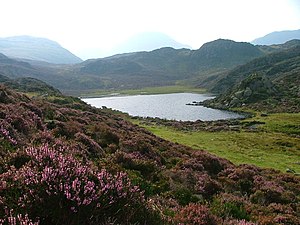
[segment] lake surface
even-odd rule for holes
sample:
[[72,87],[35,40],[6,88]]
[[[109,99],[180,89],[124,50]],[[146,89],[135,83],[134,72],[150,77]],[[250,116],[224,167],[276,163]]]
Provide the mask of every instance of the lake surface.
[[239,118],[244,117],[239,114],[227,111],[208,108],[201,106],[191,106],[185,104],[195,101],[199,102],[204,100],[213,98],[212,96],[204,94],[184,93],[177,93],[173,94],[144,95],[124,96],[111,97],[91,98],[86,98],[82,100],[89,104],[98,108],[102,108],[103,106],[117,110],[127,113],[132,116],[149,117],[158,117],[164,119],[172,119],[180,121],[192,121],[201,120],[205,121],[225,119]]

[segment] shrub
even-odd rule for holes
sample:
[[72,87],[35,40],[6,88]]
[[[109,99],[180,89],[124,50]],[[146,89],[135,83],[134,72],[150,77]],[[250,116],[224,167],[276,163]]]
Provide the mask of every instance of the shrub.
[[223,222],[223,225],[258,225],[255,223],[244,220],[227,220]]
[[181,224],[188,225],[218,225],[219,223],[217,217],[216,217],[210,213],[209,209],[205,206],[204,205],[196,204],[191,203],[180,210],[180,211],[175,217],[175,221]]
[[194,203],[199,201],[199,198],[194,195],[193,194],[189,189],[185,188],[180,188],[174,191],[174,196],[180,205],[184,205],[184,206],[190,203]]
[[214,199],[211,205],[211,209],[214,214],[224,219],[226,218],[245,219],[249,221],[250,217],[247,212],[245,206],[245,199],[229,194],[223,194],[214,198]]
[[269,181],[265,178],[261,176],[254,176],[254,181],[256,192],[250,196],[252,202],[261,204],[266,205],[270,204],[271,203],[280,203],[284,201],[284,200],[282,196],[285,191],[283,187],[274,181]]
[[92,139],[86,135],[82,133],[79,132],[75,134],[75,140],[81,143],[85,146],[85,148],[88,152],[90,154],[94,156],[103,156],[104,152],[102,148],[99,145],[99,144]]
[[195,191],[202,195],[206,198],[212,197],[212,196],[220,191],[221,191],[221,185],[216,181],[212,179],[211,178],[208,174],[203,173],[203,174],[200,175],[199,173],[196,177],[196,179],[197,179],[195,187]]

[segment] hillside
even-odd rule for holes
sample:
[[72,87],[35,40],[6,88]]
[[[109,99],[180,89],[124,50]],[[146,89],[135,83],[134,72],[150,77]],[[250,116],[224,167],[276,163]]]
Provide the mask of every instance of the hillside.
[[16,36],[14,37],[0,38],[0,52],[11,58],[21,59],[25,59],[45,62],[57,64],[71,64],[78,63],[82,62],[82,60],[61,46],[57,43],[48,39],[28,36]]
[[61,65],[49,64],[42,63],[43,66],[39,66],[41,63],[35,61],[37,65],[33,65],[35,64],[18,60],[12,59],[0,53],[0,74],[7,77],[11,79],[24,78],[29,78],[29,77],[37,79],[47,83],[57,88],[62,88],[59,84],[63,84],[68,86],[68,83],[70,79],[69,77],[65,77],[60,75],[60,71],[64,70],[67,67]]
[[300,112],[300,103],[299,99],[300,95],[300,78],[299,74],[300,70],[300,44],[297,47],[270,54],[252,61],[231,71],[218,81],[211,90],[222,94],[221,95],[209,103],[212,106],[225,108],[232,107],[238,107],[245,105],[259,109],[266,109],[270,111]]
[[208,77],[214,75],[221,70],[223,71],[245,63],[263,54],[259,48],[247,43],[237,42],[220,39],[215,41],[204,44],[200,49],[196,50],[183,49],[163,48],[147,52],[140,52],[118,55],[102,59],[88,60],[79,65],[77,70],[73,70],[83,82],[85,78],[93,76],[99,78],[102,84],[102,88],[138,88],[148,86],[168,85],[173,84],[180,80],[187,80],[187,82],[192,82],[190,80],[204,76]]
[[213,225],[226,224],[290,224],[294,225],[299,224],[299,211],[300,179],[294,175],[281,173],[277,171],[264,169],[249,165],[236,166],[228,161],[200,150],[196,150],[161,139],[144,129],[132,124],[113,112],[106,109],[102,110],[90,107],[78,99],[64,96],[32,99],[0,85],[0,198],[0,221],[5,224],[12,220],[22,223],[49,224],[157,224],[209,224]]
[[45,95],[61,95],[60,91],[47,84],[44,82],[34,78],[28,77],[24,77],[13,79],[11,79],[7,77],[0,74],[0,82],[1,84],[20,92],[24,92],[28,93],[29,92],[34,94]]
[[295,39],[300,39],[300,29],[298,30],[280,31],[273,32],[266,35],[262,37],[256,39],[251,42],[252,43],[256,45],[267,45],[282,44],[288,41]]

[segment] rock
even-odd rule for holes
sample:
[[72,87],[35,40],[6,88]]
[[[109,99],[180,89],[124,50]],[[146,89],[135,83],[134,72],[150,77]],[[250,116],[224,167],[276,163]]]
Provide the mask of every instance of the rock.
[[234,96],[239,99],[242,99],[244,94],[244,91],[242,90],[240,91],[238,91],[234,93]]
[[235,97],[234,96],[230,103],[230,105],[229,103],[230,107],[234,107],[242,105],[241,104],[241,103],[239,99]]
[[252,90],[248,87],[247,87],[244,92],[244,97],[247,98],[251,96],[252,94]]

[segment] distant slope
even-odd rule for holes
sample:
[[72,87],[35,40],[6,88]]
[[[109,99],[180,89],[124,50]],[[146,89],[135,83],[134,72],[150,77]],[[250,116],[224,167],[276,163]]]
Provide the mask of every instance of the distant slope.
[[46,62],[44,66],[39,66],[31,64],[27,62],[12,59],[0,53],[0,74],[9,78],[10,79],[27,78],[29,77],[37,79],[47,83],[61,90],[68,89],[69,87],[70,77],[61,76],[62,71],[63,71],[70,65],[64,66],[52,64],[46,64]]
[[256,109],[272,111],[300,112],[300,44],[299,46],[286,50],[268,55],[254,60],[229,72],[226,76],[219,80],[215,86],[210,90],[220,92],[222,94],[213,100],[206,102],[206,105],[221,108],[239,107],[245,105]]
[[269,45],[278,44],[282,44],[290,40],[295,39],[300,39],[300,29],[298,30],[283,31],[279,31],[273,32],[268,34],[263,37],[258,38],[252,41],[253,44],[260,45]]
[[295,39],[288,41],[282,44],[266,45],[260,45],[258,46],[260,50],[264,52],[266,54],[272,53],[279,52],[283,50],[292,49],[290,48],[297,47],[299,44],[300,46],[300,39]]
[[39,38],[27,36],[14,36],[16,37],[0,38],[0,52],[11,58],[26,59],[40,61],[57,64],[70,64],[79,63],[83,61],[81,59],[62,47],[57,43],[53,41],[43,38]]

